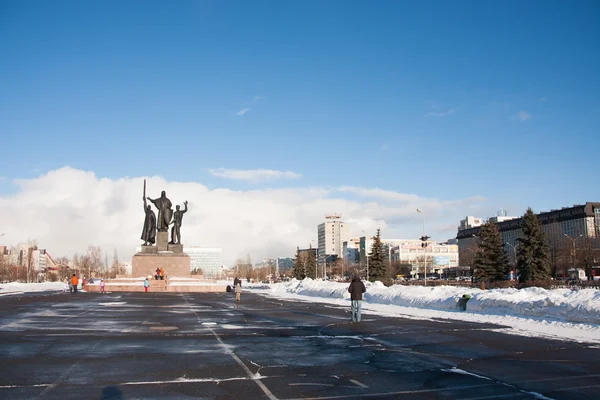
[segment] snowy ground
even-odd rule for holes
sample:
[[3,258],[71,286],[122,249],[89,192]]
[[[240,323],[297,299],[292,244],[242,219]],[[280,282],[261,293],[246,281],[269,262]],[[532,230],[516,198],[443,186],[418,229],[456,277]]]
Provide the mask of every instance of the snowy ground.
[[[367,289],[363,303],[363,312],[404,318],[460,320],[472,322],[492,323],[507,326],[506,332],[512,334],[596,343],[600,344],[600,291],[595,289],[574,290],[564,289],[547,290],[538,288],[479,290],[481,289],[446,286],[431,287],[398,285],[387,288],[379,282],[373,283],[365,282]],[[324,302],[349,307],[350,302],[347,283],[326,282],[308,278],[302,281],[293,280],[285,283],[267,284],[255,284],[243,283],[243,289],[259,294],[273,297],[299,300]],[[0,284],[0,296],[28,292],[53,291],[63,291],[63,282],[45,283],[14,283]],[[457,310],[457,301],[465,294],[472,296],[467,305],[467,311]],[[231,284],[223,281],[218,283]]]
[[[538,288],[479,290],[481,289],[447,286],[426,287],[397,285],[387,288],[379,282],[373,283],[365,282],[367,289],[362,306],[363,312],[391,316],[421,319],[441,319],[488,323],[493,323],[507,326],[506,333],[530,336],[587,342],[600,343],[600,291],[595,289],[573,290],[565,289],[547,290]],[[317,301],[348,306],[350,302],[347,283],[325,282],[308,278],[302,281],[293,280],[289,282],[264,285],[243,284],[245,289],[268,296],[307,301]],[[467,305],[467,311],[457,310],[457,301],[465,294],[472,296]]]

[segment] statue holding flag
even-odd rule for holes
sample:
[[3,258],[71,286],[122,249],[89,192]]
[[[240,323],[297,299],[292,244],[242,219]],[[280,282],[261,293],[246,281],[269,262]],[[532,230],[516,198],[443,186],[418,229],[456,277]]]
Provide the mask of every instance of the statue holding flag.
[[155,243],[156,235],[156,216],[150,205],[147,204],[145,194],[146,182],[144,179],[144,197],[143,195],[145,217],[143,229],[141,239],[144,240],[144,246],[150,246]]

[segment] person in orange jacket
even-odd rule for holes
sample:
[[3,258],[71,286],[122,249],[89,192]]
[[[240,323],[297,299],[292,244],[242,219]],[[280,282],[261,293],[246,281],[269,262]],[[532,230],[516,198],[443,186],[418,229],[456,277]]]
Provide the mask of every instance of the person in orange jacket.
[[165,274],[165,272],[163,268],[160,268],[160,279],[163,280],[164,280]]
[[77,293],[77,289],[79,281],[77,275],[75,274],[74,273],[71,279],[71,283],[73,288],[73,293]]

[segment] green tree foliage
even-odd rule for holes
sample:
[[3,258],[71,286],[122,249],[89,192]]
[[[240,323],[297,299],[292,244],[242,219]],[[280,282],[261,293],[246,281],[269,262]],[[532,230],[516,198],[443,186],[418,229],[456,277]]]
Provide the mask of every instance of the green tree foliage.
[[299,247],[297,247],[297,252],[294,261],[293,277],[299,280],[303,280],[306,276],[305,271],[304,261],[299,249]]
[[529,207],[522,218],[522,226],[521,224],[522,235],[519,240],[517,255],[517,268],[520,274],[519,279],[520,282],[526,282],[532,280],[542,280],[550,278],[549,246],[545,234],[540,223],[536,216]]
[[313,252],[312,245],[309,247],[309,251],[308,254],[305,258],[305,276],[308,277],[315,279],[316,275],[317,262],[315,253]]
[[373,238],[373,244],[370,251],[369,256],[369,279],[371,282],[378,281],[385,281],[387,278],[387,268],[385,260],[384,250],[381,241],[380,233],[380,229],[377,229],[377,233]]
[[495,223],[489,221],[481,227],[480,234],[478,238],[478,250],[475,256],[473,266],[474,272],[474,276],[477,280],[494,282],[495,281],[503,280],[507,273],[507,257],[504,251],[502,237]]

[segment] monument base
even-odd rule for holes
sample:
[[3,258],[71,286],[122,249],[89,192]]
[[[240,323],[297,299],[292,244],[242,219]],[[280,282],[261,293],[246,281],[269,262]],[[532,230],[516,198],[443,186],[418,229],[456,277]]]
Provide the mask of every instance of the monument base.
[[172,251],[174,253],[183,253],[183,245],[181,244],[168,244],[167,246],[167,250],[170,251]]
[[158,231],[157,234],[156,242],[158,250],[159,251],[167,251],[168,239],[168,232],[166,231]]
[[157,268],[163,268],[165,275],[172,277],[187,277],[191,276],[190,267],[190,257],[184,253],[178,253],[164,252],[154,253],[142,252],[134,255],[132,259],[132,273],[133,277],[140,277],[155,276]]
[[158,248],[155,246],[148,246],[142,245],[141,248],[141,253],[152,254],[157,254],[158,252]]

